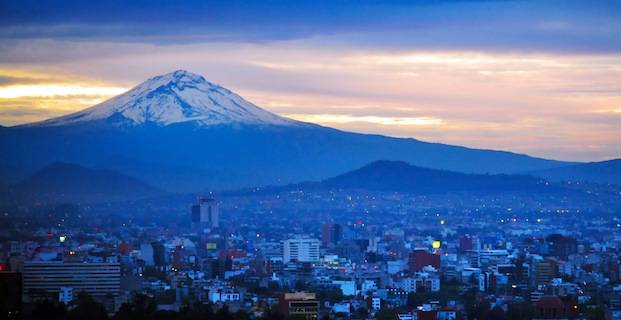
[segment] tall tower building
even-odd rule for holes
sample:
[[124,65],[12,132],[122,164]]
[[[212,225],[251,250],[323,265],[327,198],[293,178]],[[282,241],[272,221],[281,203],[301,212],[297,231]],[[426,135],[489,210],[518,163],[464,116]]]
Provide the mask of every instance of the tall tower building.
[[343,236],[343,229],[341,225],[339,224],[323,224],[322,227],[322,242],[324,245],[331,244],[335,244],[342,240]]
[[204,227],[215,228],[219,228],[219,208],[217,203],[215,199],[211,198],[203,197],[198,198],[198,203],[192,206],[192,223],[195,225],[199,225]]

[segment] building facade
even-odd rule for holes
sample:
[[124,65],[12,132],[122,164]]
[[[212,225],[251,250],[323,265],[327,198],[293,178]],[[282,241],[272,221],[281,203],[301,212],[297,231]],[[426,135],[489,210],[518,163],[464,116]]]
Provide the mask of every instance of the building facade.
[[24,301],[31,301],[39,297],[58,297],[61,292],[67,292],[71,287],[71,291],[74,295],[80,292],[84,292],[92,296],[118,295],[120,290],[120,265],[117,263],[91,263],[45,262],[25,262],[23,268],[23,272],[22,276]]
[[288,239],[283,242],[283,262],[287,263],[291,261],[306,262],[319,262],[319,252],[320,242],[316,239],[312,239],[296,238],[294,239]]

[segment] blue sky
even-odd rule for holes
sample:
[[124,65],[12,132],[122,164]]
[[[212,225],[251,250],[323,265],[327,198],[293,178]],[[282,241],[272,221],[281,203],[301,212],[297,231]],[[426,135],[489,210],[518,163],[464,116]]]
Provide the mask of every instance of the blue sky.
[[112,1],[90,2],[62,1],[3,1],[0,22],[3,39],[43,38],[121,41],[141,41],[155,43],[221,41],[247,42],[289,40],[325,35],[360,33],[365,35],[355,41],[360,45],[387,46],[396,49],[480,49],[496,51],[550,51],[567,53],[604,52],[620,52],[621,23],[619,17],[621,13],[621,2],[617,1],[234,1]]

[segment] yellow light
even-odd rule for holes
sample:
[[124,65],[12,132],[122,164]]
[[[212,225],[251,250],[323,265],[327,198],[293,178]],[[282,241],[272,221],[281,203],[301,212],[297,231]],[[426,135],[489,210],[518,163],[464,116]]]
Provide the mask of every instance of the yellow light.
[[432,242],[432,247],[435,249],[439,249],[441,246],[441,241],[437,240],[436,240]]
[[125,92],[126,88],[114,87],[90,86],[63,84],[46,84],[44,85],[14,85],[0,88],[0,99],[10,99],[24,97],[51,97],[55,96],[96,95],[113,96]]
[[443,219],[441,219],[440,222],[441,225],[444,225],[445,224],[445,220]]

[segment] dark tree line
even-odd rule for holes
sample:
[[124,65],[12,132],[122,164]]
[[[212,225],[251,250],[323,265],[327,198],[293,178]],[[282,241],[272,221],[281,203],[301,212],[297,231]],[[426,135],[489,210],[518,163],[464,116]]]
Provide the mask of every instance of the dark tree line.
[[[111,318],[106,311],[103,305],[88,296],[84,295],[78,298],[75,307],[68,309],[64,304],[51,300],[42,300],[35,303],[31,314],[26,319],[71,320],[81,320],[85,319],[92,320],[192,320],[196,319],[219,320],[247,320],[251,319],[249,314],[244,309],[232,313],[226,305],[216,310],[213,305],[196,302],[187,304],[181,307],[179,311],[157,310],[157,305],[154,299],[144,295],[136,295],[131,302],[123,304],[120,308]],[[263,319],[268,320],[284,320],[284,316],[281,315],[274,310],[269,310],[264,314]]]

